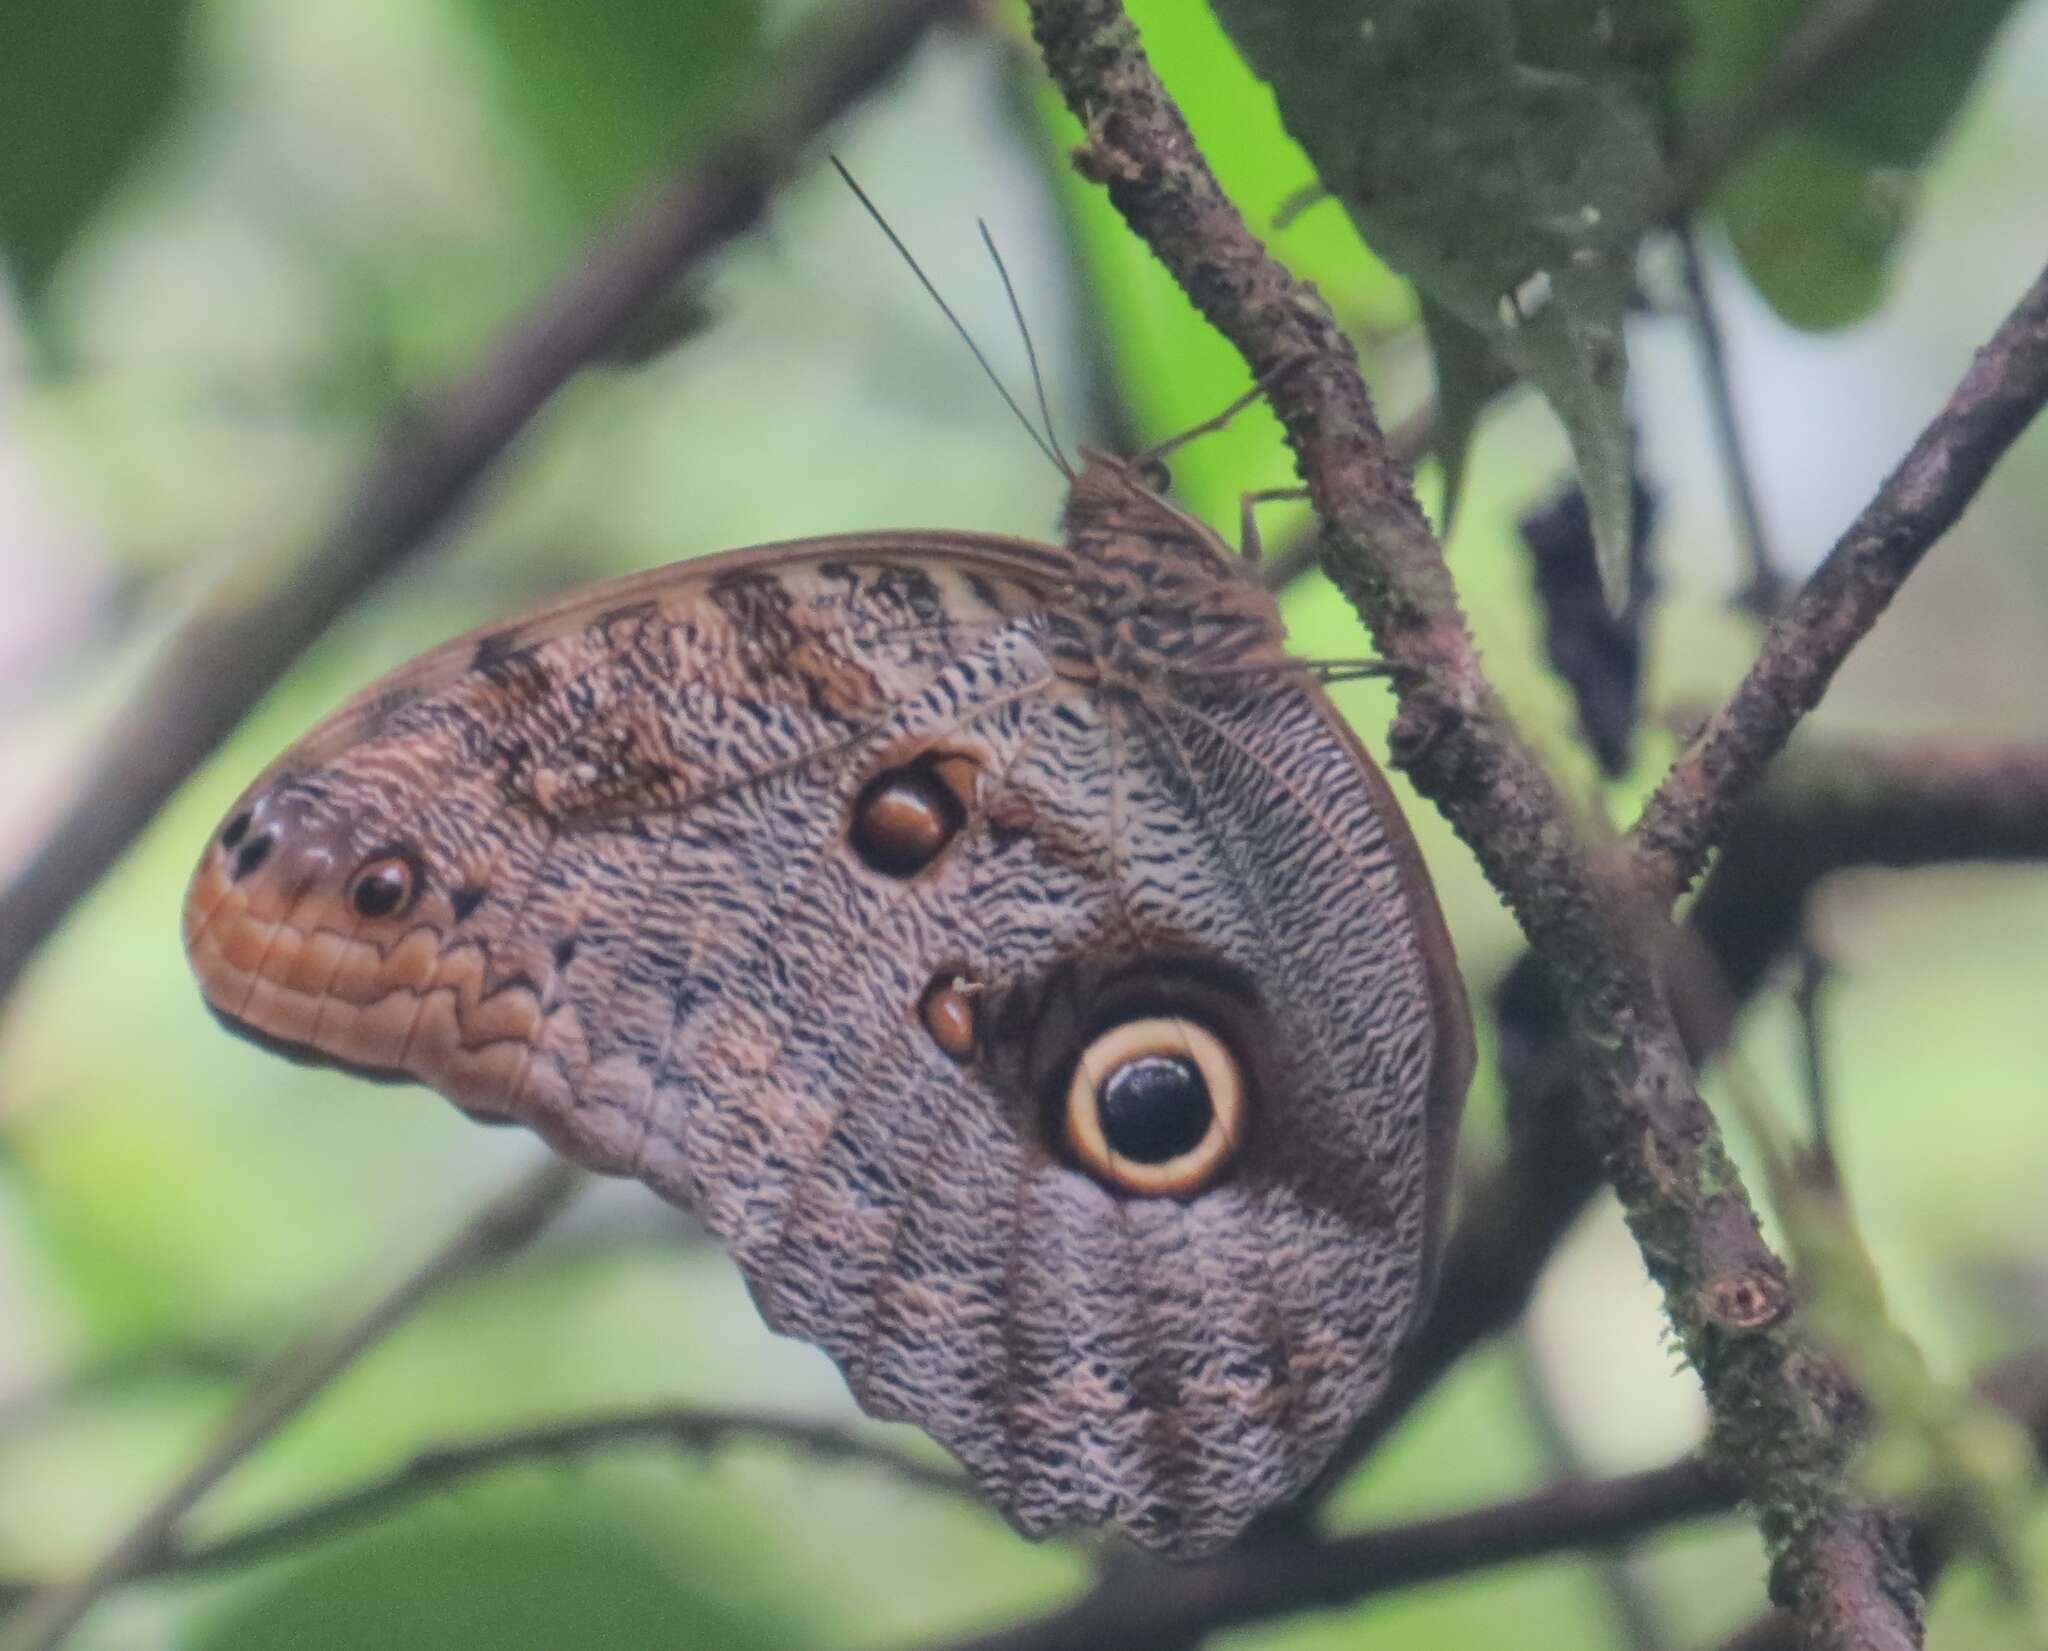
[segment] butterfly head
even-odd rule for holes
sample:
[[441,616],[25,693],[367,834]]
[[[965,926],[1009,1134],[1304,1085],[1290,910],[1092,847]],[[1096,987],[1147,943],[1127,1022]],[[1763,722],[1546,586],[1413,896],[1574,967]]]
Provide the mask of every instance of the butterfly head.
[[1162,463],[1119,456],[1085,446],[1081,451],[1082,467],[1072,475],[1064,519],[1067,537],[1077,550],[1089,551],[1120,542],[1141,542],[1171,560],[1219,577],[1236,578],[1240,573],[1240,561],[1212,528],[1173,503],[1165,494],[1170,479]]
[[1283,675],[1294,668],[1285,649],[1285,634],[1276,603],[1245,562],[1205,523],[1173,504],[1158,489],[1157,463],[1082,449],[1083,466],[1072,478],[1064,520],[1067,543],[1079,570],[1074,589],[1077,610],[1089,624],[1074,658],[1081,674],[1141,689],[1162,679],[1195,676],[1217,668],[1238,679],[1263,672]]

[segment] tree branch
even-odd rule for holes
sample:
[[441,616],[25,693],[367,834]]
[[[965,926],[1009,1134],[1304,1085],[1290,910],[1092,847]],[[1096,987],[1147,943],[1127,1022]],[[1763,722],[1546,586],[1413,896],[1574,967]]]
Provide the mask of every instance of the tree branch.
[[[339,1493],[213,1539],[188,1546],[167,1542],[127,1574],[133,1578],[190,1575],[258,1563],[332,1537],[350,1528],[389,1515],[442,1489],[511,1465],[656,1441],[705,1454],[721,1444],[742,1440],[778,1443],[815,1457],[880,1469],[915,1487],[983,1503],[963,1475],[834,1424],[806,1422],[765,1412],[684,1406],[664,1406],[575,1419],[429,1447],[387,1473]],[[0,1601],[21,1589],[16,1584],[0,1584]]]
[[564,1207],[586,1179],[583,1171],[550,1157],[482,1206],[454,1235],[359,1314],[332,1329],[307,1336],[287,1349],[251,1386],[200,1458],[153,1501],[81,1575],[38,1591],[0,1636],[0,1651],[53,1651],[108,1590],[159,1561],[184,1516],[244,1459],[283,1428],[335,1380],[447,1282],[501,1259],[523,1245]]
[[1638,1537],[1665,1526],[1732,1508],[1734,1493],[1695,1457],[1659,1469],[1592,1482],[1570,1482],[1477,1510],[1322,1542],[1245,1543],[1196,1567],[1141,1563],[1115,1573],[1069,1608],[999,1631],[949,1644],[943,1651],[1073,1651],[1079,1647],[1116,1647],[1118,1651],[1178,1651],[1199,1636],[1231,1625],[1314,1608],[1353,1603],[1381,1593],[1509,1562]]
[[[1699,954],[1715,965],[1723,1001],[1732,1011],[1754,996],[1779,958],[1798,942],[1811,890],[1835,872],[1874,867],[1903,869],[1949,863],[2048,859],[2048,746],[1880,745],[1808,739],[1798,743],[1739,814],[1727,845],[1686,919]],[[1392,1432],[1467,1351],[1520,1318],[1553,1251],[1600,1187],[1599,1167],[1576,1123],[1586,1109],[1561,1008],[1534,955],[1524,954],[1494,994],[1501,1067],[1514,1134],[1510,1158],[1462,1199],[1463,1217],[1447,1243],[1437,1302],[1378,1404],[1340,1449],[1320,1488],[1327,1495]],[[1697,1067],[1712,1061],[1733,1026],[1732,1015],[1688,1027],[1688,1053]]]
[[1715,715],[1665,778],[1634,829],[1635,857],[1650,887],[1675,897],[1697,875],[1737,806],[1929,549],[1955,523],[2007,449],[2048,400],[2048,272],[2043,272],[1984,346],[1947,402],[1764,638],[1761,653],[1725,707]]
[[513,329],[475,372],[392,422],[339,518],[304,562],[251,601],[240,598],[235,582],[173,637],[140,693],[115,721],[82,795],[57,821],[0,898],[0,1000],[6,997],[33,952],[122,853],[167,798],[327,626],[431,540],[462,509],[480,481],[558,388],[628,331],[691,267],[755,222],[808,139],[889,75],[936,21],[966,9],[967,0],[868,0],[862,5],[826,7],[791,40],[742,106],[745,118],[704,145],[685,168]]
[[1033,25],[1050,72],[1087,133],[1077,159],[1269,390],[1326,533],[1325,564],[1370,625],[1401,702],[1391,741],[1395,756],[1469,844],[1560,988],[1588,1085],[1591,1131],[1674,1327],[1709,1396],[1715,1456],[1754,1504],[1773,1559],[1773,1595],[1794,1608],[1816,1647],[1914,1646],[1921,1638],[1917,1602],[1897,1529],[1855,1489],[1849,1468],[1866,1426],[1862,1400],[1843,1369],[1811,1345],[1798,1322],[1784,1268],[1762,1239],[1754,1211],[1704,1104],[1660,984],[1664,921],[1623,857],[1589,851],[1548,773],[1515,732],[1481,668],[1440,552],[1378,427],[1349,346],[1320,300],[1265,253],[1219,188],[1114,0],[1032,0]]
[[[1325,1541],[1243,1545],[1195,1567],[1138,1566],[1112,1575],[1065,1610],[933,1651],[1075,1651],[1076,1647],[1115,1646],[1120,1651],[1178,1651],[1218,1628],[1315,1609],[1354,1604],[1397,1589],[1502,1564],[1588,1547],[1629,1544],[1672,1524],[1736,1509],[1733,1488],[1697,1457],[1688,1457],[1658,1469],[1591,1482],[1569,1482],[1478,1510]],[[1981,1383],[1985,1393],[2033,1433],[2037,1454],[2048,1458],[2048,1348],[2002,1361]],[[1916,1560],[1930,1578],[1945,1558],[1925,1524],[1916,1531]],[[1790,1636],[1791,1621],[1782,1612],[1767,1620],[1775,1634]],[[1776,1647],[1794,1642],[1783,1636],[1758,1643]]]
[[[2036,1349],[1999,1362],[1977,1384],[1983,1395],[2025,1426],[2031,1435],[2036,1458],[2048,1463],[2048,1349]],[[1722,1651],[1799,1651],[1796,1624],[1781,1610],[1766,1613],[1722,1643]],[[1914,1568],[1923,1590],[1931,1590],[1955,1555],[1936,1522],[1924,1518],[1915,1524],[1912,1546]]]

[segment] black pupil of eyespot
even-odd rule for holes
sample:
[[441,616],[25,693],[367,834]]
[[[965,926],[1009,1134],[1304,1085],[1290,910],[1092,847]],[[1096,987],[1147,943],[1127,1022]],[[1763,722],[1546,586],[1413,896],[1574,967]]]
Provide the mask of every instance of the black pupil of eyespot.
[[1196,1147],[1209,1132],[1213,1108],[1204,1078],[1193,1060],[1183,1056],[1154,1054],[1137,1057],[1116,1069],[1102,1085],[1097,1104],[1104,1138],[1117,1156],[1148,1164],[1165,1163]]
[[373,869],[362,876],[355,886],[353,902],[358,913],[366,917],[377,917],[389,914],[401,904],[409,888],[410,878],[404,868],[396,864],[388,864]]
[[228,823],[222,833],[221,842],[223,849],[233,851],[244,837],[252,822],[251,814],[246,810],[235,815]]

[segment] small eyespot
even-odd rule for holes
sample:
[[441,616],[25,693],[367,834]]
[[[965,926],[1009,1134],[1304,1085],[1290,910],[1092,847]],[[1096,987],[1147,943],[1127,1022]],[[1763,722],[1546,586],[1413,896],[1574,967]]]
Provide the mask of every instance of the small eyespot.
[[246,834],[252,822],[252,813],[246,809],[239,812],[228,821],[221,834],[220,841],[223,850],[231,852],[236,848]]
[[1065,1095],[1062,1128],[1065,1145],[1078,1165],[1113,1190],[1144,1196],[1192,1196],[1209,1186],[1239,1148],[1246,1120],[1245,1086],[1238,1059],[1216,1035],[1198,1022],[1175,1016],[1149,1016],[1128,1021],[1100,1033],[1081,1052]]
[[267,829],[254,836],[243,839],[234,855],[231,877],[237,881],[258,869],[268,857],[276,842],[275,830]]
[[392,916],[410,907],[419,894],[421,879],[416,862],[410,856],[400,853],[383,853],[365,862],[351,880],[348,896],[352,909],[362,918],[374,920]]
[[973,783],[973,763],[966,758],[950,757],[927,759],[883,771],[864,787],[852,807],[848,842],[870,870],[892,878],[908,880],[935,861],[965,824]]
[[964,977],[958,970],[948,968],[936,973],[920,998],[918,1008],[920,1022],[939,1050],[955,1063],[964,1063],[974,1054],[977,1026],[974,998],[979,989],[978,984]]

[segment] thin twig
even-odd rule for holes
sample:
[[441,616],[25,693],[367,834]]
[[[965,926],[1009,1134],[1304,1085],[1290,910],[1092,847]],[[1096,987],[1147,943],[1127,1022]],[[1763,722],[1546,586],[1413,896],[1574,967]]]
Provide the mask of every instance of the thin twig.
[[2048,272],[2042,273],[1976,356],[1953,394],[1765,637],[1759,656],[1737,689],[1666,776],[1634,829],[1635,862],[1647,886],[1672,897],[1688,886],[1727,829],[1731,814],[1931,547],[1960,517],[1998,461],[2048,400]]
[[1808,937],[1803,940],[1799,954],[1799,974],[1791,997],[1801,1026],[1803,1079],[1812,1149],[1833,1159],[1833,1105],[1827,1070],[1822,1002],[1833,972],[1829,962]]
[[517,1250],[559,1212],[584,1183],[584,1172],[550,1157],[486,1203],[459,1230],[368,1307],[336,1327],[307,1336],[286,1350],[253,1384],[197,1461],[177,1478],[80,1575],[34,1594],[0,1638],[0,1651],[53,1651],[106,1592],[157,1561],[174,1539],[179,1521],[215,1486],[446,1283]]
[[1695,336],[1725,481],[1749,566],[1749,581],[1736,598],[1737,604],[1765,621],[1781,608],[1790,587],[1771,550],[1764,527],[1741,425],[1735,411],[1731,379],[1723,338],[1696,237],[1689,225],[1680,225],[1676,235],[1689,301],[1689,315]]
[[840,1426],[803,1421],[766,1412],[685,1406],[658,1406],[606,1415],[589,1416],[430,1447],[383,1475],[339,1493],[207,1541],[186,1546],[167,1545],[129,1574],[137,1578],[212,1572],[255,1563],[329,1539],[350,1528],[386,1516],[449,1486],[513,1465],[655,1442],[701,1453],[738,1440],[780,1444],[812,1456],[878,1469],[918,1488],[965,1499],[986,1507],[963,1475]]
[[475,372],[393,422],[349,496],[350,503],[307,559],[253,600],[240,599],[238,582],[179,631],[91,764],[85,792],[59,819],[0,898],[0,1000],[4,1000],[33,952],[120,855],[170,795],[325,627],[430,541],[466,504],[478,483],[561,385],[614,343],[694,265],[758,220],[807,139],[887,77],[936,21],[961,11],[966,0],[868,0],[863,5],[822,7],[770,65],[735,125],[703,146],[693,160],[519,323]]

